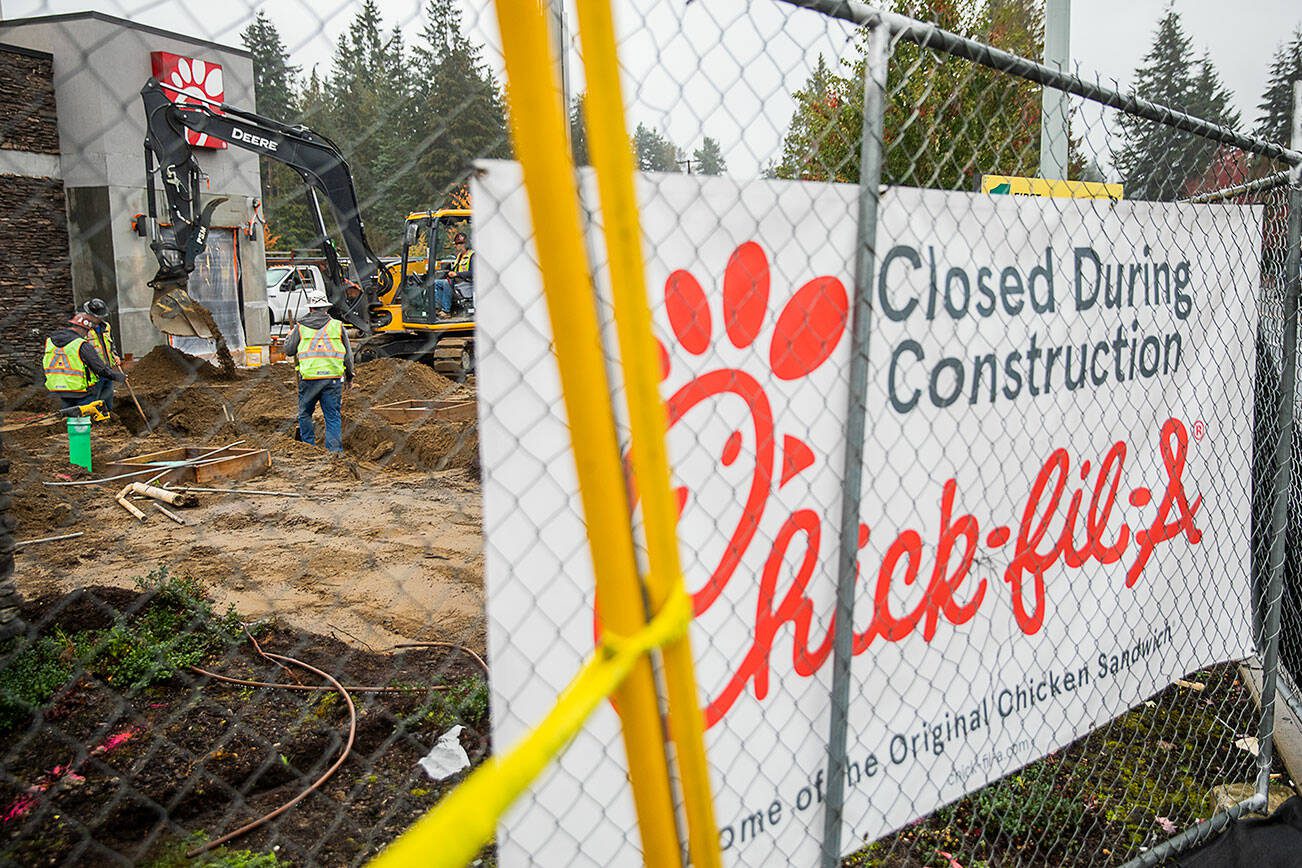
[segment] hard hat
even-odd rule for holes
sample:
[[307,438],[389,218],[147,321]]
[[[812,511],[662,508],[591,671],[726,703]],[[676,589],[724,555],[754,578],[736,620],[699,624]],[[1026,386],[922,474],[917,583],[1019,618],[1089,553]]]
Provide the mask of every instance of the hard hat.
[[319,289],[311,288],[306,291],[307,305],[311,309],[331,307],[331,303],[325,292]]
[[69,324],[75,327],[82,328],[89,330],[94,328],[95,323],[91,317],[84,313],[78,312],[69,320]]
[[98,298],[91,298],[82,305],[81,311],[91,316],[101,319],[107,318],[109,311],[106,302]]

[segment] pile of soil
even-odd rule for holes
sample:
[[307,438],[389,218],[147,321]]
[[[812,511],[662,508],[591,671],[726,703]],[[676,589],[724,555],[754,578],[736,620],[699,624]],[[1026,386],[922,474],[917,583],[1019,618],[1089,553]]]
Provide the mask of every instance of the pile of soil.
[[156,347],[132,365],[128,370],[133,386],[142,383],[161,385],[165,384],[174,389],[182,387],[196,380],[235,380],[240,377],[237,371],[224,371],[201,359],[166,345]]
[[[346,705],[337,693],[243,688],[184,671],[143,691],[132,691],[83,675],[56,693],[52,704],[28,723],[2,736],[5,774],[0,782],[0,810],[10,814],[0,826],[0,861],[9,864],[142,864],[180,847],[195,832],[209,840],[271,810],[303,790],[339,755],[349,725]],[[476,766],[490,751],[487,707],[462,700],[471,685],[482,684],[483,671],[470,657],[451,649],[428,648],[388,653],[361,651],[329,637],[277,625],[258,636],[266,651],[291,655],[353,685],[415,685],[424,689],[409,692],[352,694],[358,717],[356,740],[348,759],[326,784],[281,816],[233,842],[232,848],[275,853],[290,864],[360,864],[393,840],[463,777],[435,783],[417,765],[449,725],[462,724],[461,743]],[[139,607],[140,594],[122,589],[94,587],[27,602],[22,615],[45,635],[108,627],[114,614]],[[211,671],[259,681],[321,683],[295,666],[287,673],[239,643],[200,665]]]
[[363,363],[357,367],[353,390],[367,396],[373,405],[405,400],[454,400],[460,398],[470,399],[474,396],[468,389],[439,374],[426,365],[399,359],[385,358]]
[[[132,383],[146,417],[140,415],[127,395],[119,397],[114,414],[129,431],[138,435],[152,429],[197,444],[244,440],[283,449],[297,430],[297,382],[292,364],[282,364],[251,370],[230,378],[209,364],[169,347],[158,347],[132,368]],[[478,466],[477,423],[429,421],[394,426],[370,411],[373,406],[403,400],[474,400],[474,393],[419,363],[387,358],[359,364],[352,389],[344,394],[344,450],[354,459],[398,468],[437,471]],[[318,412],[317,437],[323,443],[324,427]]]

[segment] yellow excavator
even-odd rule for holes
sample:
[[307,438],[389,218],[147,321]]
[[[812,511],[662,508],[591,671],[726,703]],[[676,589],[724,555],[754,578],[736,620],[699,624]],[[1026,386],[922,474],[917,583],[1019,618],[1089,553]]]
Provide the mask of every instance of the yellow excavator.
[[469,248],[473,250],[471,212],[467,209],[445,209],[410,213],[406,218],[402,258],[390,267],[390,289],[379,294],[379,303],[371,309],[372,334],[357,350],[359,360],[390,356],[424,359],[441,371],[460,379],[474,372],[474,297],[463,285],[453,288],[451,317],[439,318],[435,307],[434,282],[452,266],[455,255],[452,240],[459,233],[466,235]]
[[[452,235],[462,231],[470,238],[470,211],[463,209],[412,213],[406,220],[402,261],[387,268],[368,244],[348,163],[333,141],[305,127],[287,125],[223,103],[175,103],[168,95],[169,86],[151,77],[142,89],[147,121],[146,155],[149,232],[160,270],[150,282],[155,291],[150,320],[165,334],[215,338],[223,365],[234,366],[210,312],[188,294],[188,278],[205,246],[211,215],[221,197],[200,204],[200,169],[185,138],[186,130],[198,131],[292,167],[304,181],[309,209],[317,229],[325,264],[325,287],[333,315],[360,333],[355,349],[359,362],[388,356],[425,361],[461,380],[474,371],[474,298],[468,282],[454,288],[452,316],[440,319],[435,308],[434,282],[451,264]],[[319,198],[325,199],[348,254],[350,268],[346,270],[329,236]],[[171,227],[164,233],[158,219],[152,175],[160,177]]]

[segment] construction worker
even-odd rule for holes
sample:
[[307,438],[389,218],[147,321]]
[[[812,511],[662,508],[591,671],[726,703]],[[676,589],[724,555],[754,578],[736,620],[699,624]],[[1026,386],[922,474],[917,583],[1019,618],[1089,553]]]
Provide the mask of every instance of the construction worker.
[[[82,305],[81,312],[90,317],[94,325],[89,338],[102,359],[109,367],[120,369],[121,363],[112,339],[111,325],[107,320],[109,312],[107,304],[101,299],[91,298]],[[106,410],[113,411],[113,380],[104,379],[102,395]]]
[[469,248],[467,236],[462,232],[457,232],[453,239],[457,254],[451,269],[445,272],[445,277],[434,281],[435,307],[439,318],[450,318],[453,310],[454,296],[469,300],[473,298],[473,260],[474,252]]
[[90,316],[80,312],[71,317],[67,328],[56,331],[46,339],[43,361],[46,389],[61,401],[61,410],[103,399],[105,392],[111,389],[111,383],[125,380],[125,375],[107,366],[88,336],[94,331],[94,322]]
[[287,334],[284,344],[285,355],[295,357],[298,375],[298,423],[299,439],[315,445],[314,409],[319,402],[325,421],[325,448],[332,453],[342,453],[342,394],[345,387],[350,386],[354,376],[354,364],[352,350],[342,322],[331,317],[329,312],[330,302],[320,290],[312,289],[307,292],[309,310]]

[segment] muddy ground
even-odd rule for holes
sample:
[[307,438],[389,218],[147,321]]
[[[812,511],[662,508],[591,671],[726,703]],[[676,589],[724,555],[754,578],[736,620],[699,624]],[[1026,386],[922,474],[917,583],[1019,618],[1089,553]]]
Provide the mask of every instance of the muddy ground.
[[[153,430],[149,435],[125,388],[118,386],[115,420],[94,426],[93,445],[98,462],[184,445],[218,447],[238,440],[271,451],[271,472],[235,486],[308,494],[305,499],[201,493],[199,507],[184,511],[188,526],[179,526],[149,507],[146,523],[137,522],[114,501],[115,485],[49,487],[42,483],[86,477],[69,466],[63,425],[6,431],[4,445],[13,462],[14,510],[19,541],[81,529],[83,538],[26,548],[18,555],[17,582],[29,599],[92,585],[131,588],[134,579],[161,565],[202,582],[221,607],[231,603],[247,617],[275,616],[296,629],[330,636],[362,649],[409,640],[445,640],[484,649],[481,519],[475,422],[391,425],[370,412],[371,405],[406,399],[473,399],[473,392],[416,363],[385,359],[359,366],[356,384],[344,397],[344,458],[295,440],[296,388],[291,365],[279,364],[226,378],[215,368],[167,348],[158,348],[129,369],[132,384]],[[6,426],[18,422],[47,407],[46,395],[5,384]],[[317,437],[325,433],[318,412]]]
[[[465,773],[434,782],[417,763],[451,726],[461,724],[460,743],[474,765],[489,753],[487,699],[482,667],[466,654],[448,648],[360,651],[338,639],[266,624],[257,631],[261,647],[330,670],[345,686],[397,685],[400,689],[385,693],[351,690],[357,719],[351,750],[334,775],[291,809],[205,858],[187,859],[186,852],[251,822],[302,793],[340,757],[350,733],[348,705],[338,693],[249,688],[187,670],[138,691],[83,673],[58,689],[50,705],[27,723],[2,732],[6,745],[0,781],[0,864],[30,865],[259,866],[361,865],[399,835],[463,778]],[[29,600],[23,614],[57,636],[108,628],[117,616],[140,608],[143,596],[123,589],[95,587],[59,596]],[[203,665],[222,674],[253,680],[311,685],[323,682],[297,667],[282,668],[258,656],[248,641],[236,641]]]

